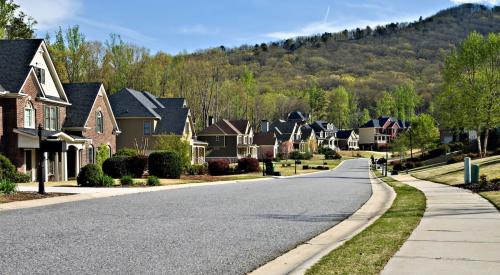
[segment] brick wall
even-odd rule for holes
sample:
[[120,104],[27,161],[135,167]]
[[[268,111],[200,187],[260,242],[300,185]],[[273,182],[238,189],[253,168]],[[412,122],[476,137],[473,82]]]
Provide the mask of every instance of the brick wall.
[[[91,111],[86,125],[85,126],[91,128],[86,130],[82,134],[84,137],[92,139],[92,143],[94,147],[95,152],[97,152],[98,147],[103,144],[111,146],[111,152],[112,154],[116,152],[116,137],[113,133],[113,128],[114,128],[111,114],[106,106],[103,96],[99,95],[98,96],[92,110]],[[98,111],[101,111],[103,115],[104,129],[104,133],[98,133],[96,126],[96,115]],[[89,159],[85,150],[82,157],[84,164],[87,164]]]

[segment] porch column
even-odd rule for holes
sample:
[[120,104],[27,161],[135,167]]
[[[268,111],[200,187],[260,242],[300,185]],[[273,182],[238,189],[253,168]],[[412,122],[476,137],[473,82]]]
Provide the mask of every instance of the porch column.
[[48,154],[49,153],[45,152],[43,154],[44,168],[44,172],[43,170],[44,175],[43,176],[43,180],[44,182],[48,182]]
[[62,178],[63,181],[67,181],[68,180],[67,161],[67,152],[62,152],[61,160],[62,166],[63,177]]
[[60,180],[60,176],[59,171],[60,173],[59,164],[59,155],[56,151],[54,154],[54,179],[55,181],[59,181]]
[[80,170],[80,151],[81,150],[77,149],[76,150],[75,159],[76,157],[75,164],[75,174],[78,175]]

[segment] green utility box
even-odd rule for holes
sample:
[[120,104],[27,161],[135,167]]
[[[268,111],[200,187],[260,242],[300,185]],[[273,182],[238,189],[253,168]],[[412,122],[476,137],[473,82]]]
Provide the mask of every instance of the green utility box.
[[471,182],[474,183],[478,183],[479,181],[479,173],[480,169],[478,164],[473,164],[471,168]]

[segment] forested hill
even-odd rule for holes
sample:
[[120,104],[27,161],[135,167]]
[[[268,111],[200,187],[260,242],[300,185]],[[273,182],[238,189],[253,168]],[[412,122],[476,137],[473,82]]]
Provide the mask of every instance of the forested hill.
[[409,82],[413,83],[418,93],[424,97],[426,103],[439,89],[441,82],[440,72],[447,54],[472,31],[477,31],[483,34],[500,31],[500,7],[490,8],[479,5],[467,4],[441,11],[433,16],[410,23],[394,23],[373,29],[369,27],[332,34],[328,33],[314,36],[302,37],[271,43],[226,50],[229,56],[229,64],[236,66],[246,65],[253,72],[261,90],[288,90],[307,89],[312,80],[326,90],[342,85],[358,94],[361,107],[367,107],[373,110],[373,100],[385,90],[390,90],[398,85]]

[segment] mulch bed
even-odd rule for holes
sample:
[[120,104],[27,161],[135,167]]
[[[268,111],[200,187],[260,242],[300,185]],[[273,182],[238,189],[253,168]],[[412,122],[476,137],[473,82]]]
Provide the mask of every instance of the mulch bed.
[[40,199],[52,197],[64,196],[68,195],[72,195],[73,194],[61,193],[47,193],[43,195],[40,194],[35,192],[15,192],[17,193],[9,194],[0,194],[0,203],[6,203],[18,201],[22,201]]
[[219,177],[208,175],[184,175],[180,177],[182,178],[180,179],[187,180],[197,180],[204,181],[208,182],[219,181],[222,179]]

